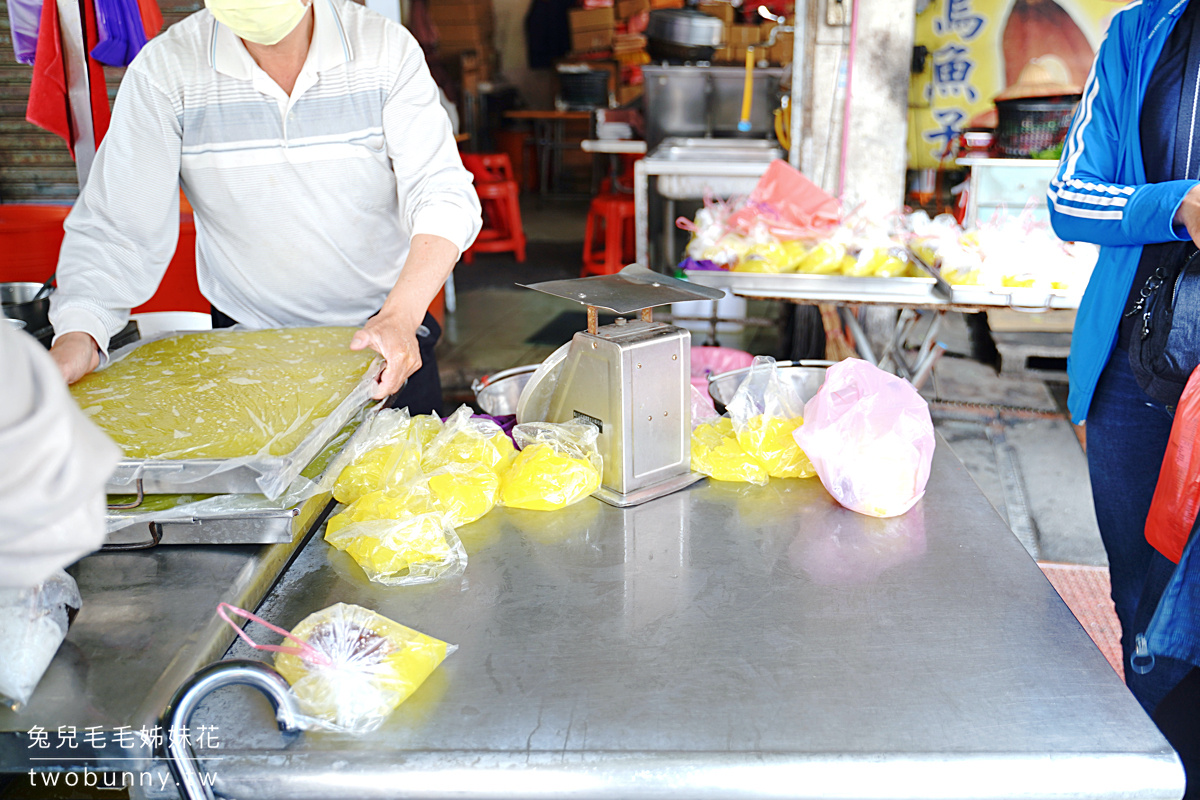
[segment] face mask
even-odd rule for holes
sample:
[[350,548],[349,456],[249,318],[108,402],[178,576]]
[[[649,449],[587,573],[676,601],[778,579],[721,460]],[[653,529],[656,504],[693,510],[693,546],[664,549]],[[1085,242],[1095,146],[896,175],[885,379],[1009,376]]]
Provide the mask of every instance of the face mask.
[[308,3],[303,0],[211,0],[205,0],[205,5],[217,20],[229,28],[242,39],[262,45],[276,44],[295,29],[307,11]]

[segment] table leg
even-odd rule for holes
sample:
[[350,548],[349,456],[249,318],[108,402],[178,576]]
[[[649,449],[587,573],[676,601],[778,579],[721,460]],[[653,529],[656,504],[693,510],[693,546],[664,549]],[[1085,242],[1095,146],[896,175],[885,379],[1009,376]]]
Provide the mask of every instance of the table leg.
[[633,187],[635,206],[635,254],[637,264],[649,267],[648,250],[648,231],[649,225],[647,204],[648,200],[648,177],[643,159],[634,163],[634,183]]
[[876,356],[865,333],[851,309],[844,306],[839,306],[840,315],[846,327],[850,329],[851,334],[854,338],[855,346],[860,355],[869,363],[875,366],[880,366],[880,361]]

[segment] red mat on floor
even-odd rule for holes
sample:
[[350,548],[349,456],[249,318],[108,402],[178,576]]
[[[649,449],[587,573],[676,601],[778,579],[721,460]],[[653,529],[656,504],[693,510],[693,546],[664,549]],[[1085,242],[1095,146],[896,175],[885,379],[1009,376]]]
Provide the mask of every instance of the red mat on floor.
[[1038,563],[1044,573],[1117,673],[1123,678],[1123,670],[1120,641],[1120,627],[1111,601],[1109,575],[1106,567],[1083,566],[1053,563]]

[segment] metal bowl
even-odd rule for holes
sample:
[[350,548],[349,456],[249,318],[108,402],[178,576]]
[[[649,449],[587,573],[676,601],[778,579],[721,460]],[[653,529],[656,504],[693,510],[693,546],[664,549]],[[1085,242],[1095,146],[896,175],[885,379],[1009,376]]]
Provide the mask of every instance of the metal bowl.
[[9,318],[5,318],[5,322],[8,323],[9,327],[14,330],[21,330],[25,328],[26,324],[24,320]]
[[50,306],[49,295],[53,293],[53,288],[46,296],[33,302],[32,299],[42,287],[42,283],[32,282],[1,282],[0,287],[0,307],[4,317],[24,321],[29,332],[37,332],[50,326],[48,315]]
[[[781,378],[790,382],[795,388],[802,403],[806,403],[817,393],[824,381],[826,369],[835,362],[821,360],[777,361],[776,367]],[[708,386],[710,395],[718,413],[723,414],[726,410],[726,406],[748,375],[752,367],[747,367],[710,376]]]
[[534,364],[507,369],[476,380],[471,384],[477,403],[484,412],[492,416],[500,416],[515,415],[522,391],[540,365]]

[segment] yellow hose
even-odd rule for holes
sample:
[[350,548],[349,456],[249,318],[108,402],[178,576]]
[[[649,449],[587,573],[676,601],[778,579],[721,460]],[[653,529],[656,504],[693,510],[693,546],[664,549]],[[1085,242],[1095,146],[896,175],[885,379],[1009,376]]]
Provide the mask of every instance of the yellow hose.
[[750,46],[747,50],[745,66],[745,79],[742,105],[741,118],[738,124],[738,130],[742,132],[751,130],[750,118],[752,106],[753,90],[754,48]]
[[786,150],[790,150],[790,107],[785,107],[775,110],[774,115],[774,127],[778,142]]

